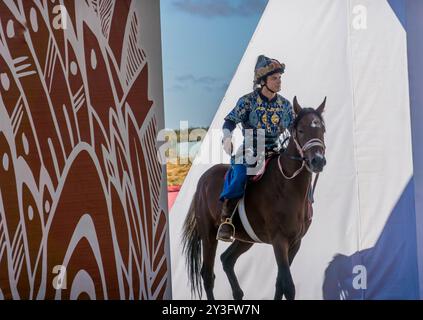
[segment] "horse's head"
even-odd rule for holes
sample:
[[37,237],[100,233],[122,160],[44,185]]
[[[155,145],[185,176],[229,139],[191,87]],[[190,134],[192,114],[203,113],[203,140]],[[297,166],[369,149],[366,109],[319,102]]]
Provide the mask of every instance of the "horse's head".
[[291,135],[296,145],[297,150],[305,162],[308,170],[315,173],[321,172],[326,164],[324,139],[325,125],[322,115],[325,107],[326,98],[316,110],[312,108],[302,108],[299,104],[296,97],[294,97],[293,105],[296,117],[291,127]]

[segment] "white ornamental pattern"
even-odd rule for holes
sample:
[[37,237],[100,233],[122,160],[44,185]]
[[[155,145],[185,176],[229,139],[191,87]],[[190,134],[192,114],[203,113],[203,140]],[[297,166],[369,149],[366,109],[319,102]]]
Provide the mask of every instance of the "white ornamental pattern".
[[[133,0],[33,0],[2,0],[0,4],[0,299],[161,299],[169,296],[168,259],[166,252],[167,220],[161,201],[162,167],[156,159],[155,137],[158,129],[154,102],[148,99],[148,59],[139,42],[140,18]],[[56,266],[65,266],[65,278],[60,269],[54,270]]]

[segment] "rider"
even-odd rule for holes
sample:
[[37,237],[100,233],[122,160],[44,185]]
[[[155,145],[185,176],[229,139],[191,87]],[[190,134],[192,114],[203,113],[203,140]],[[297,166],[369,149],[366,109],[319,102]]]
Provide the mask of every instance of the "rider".
[[232,155],[232,132],[238,123],[242,123],[244,139],[242,147],[231,158],[231,169],[226,176],[220,199],[223,203],[220,226],[217,235],[217,240],[232,241],[233,229],[231,217],[238,203],[239,199],[243,197],[247,180],[247,167],[251,167],[251,162],[246,160],[248,149],[246,145],[246,129],[252,129],[253,137],[253,143],[250,150],[256,156],[258,148],[257,143],[259,134],[264,132],[264,149],[266,153],[277,148],[279,136],[292,124],[295,116],[290,102],[276,92],[281,91],[281,76],[284,72],[285,64],[260,54],[257,61],[254,72],[254,91],[240,98],[235,107],[225,118],[223,128],[224,136],[222,141],[225,152]]

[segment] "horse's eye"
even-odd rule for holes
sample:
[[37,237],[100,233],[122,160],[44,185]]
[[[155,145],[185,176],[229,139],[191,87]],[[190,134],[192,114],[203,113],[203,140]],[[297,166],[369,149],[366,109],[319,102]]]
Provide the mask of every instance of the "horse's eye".
[[298,130],[298,132],[302,134],[303,133],[305,132],[302,130]]

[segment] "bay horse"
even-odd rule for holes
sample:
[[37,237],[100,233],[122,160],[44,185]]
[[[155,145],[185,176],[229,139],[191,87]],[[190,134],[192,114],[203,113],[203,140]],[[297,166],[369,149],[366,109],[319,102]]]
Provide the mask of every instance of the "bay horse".
[[[279,301],[284,295],[287,300],[295,299],[295,286],[290,271],[290,266],[311,223],[311,218],[308,214],[312,174],[321,172],[326,163],[324,138],[325,126],[322,115],[326,102],[326,98],[316,110],[312,108],[301,108],[295,96],[292,104],[296,117],[290,129],[290,137],[286,150],[270,160],[263,176],[258,182],[248,184],[245,194],[245,206],[248,219],[256,235],[262,242],[273,246],[278,269],[274,299]],[[222,205],[219,197],[229,165],[219,164],[212,167],[201,176],[192,202],[184,223],[182,241],[192,293],[202,297],[202,278],[207,299],[214,300],[214,264],[217,245],[216,235],[219,224]],[[253,246],[254,242],[243,228],[239,215],[235,215],[233,221],[235,228],[234,241],[220,257],[225,272],[229,280],[234,300],[241,300],[244,295],[234,271],[234,266],[238,258]]]

